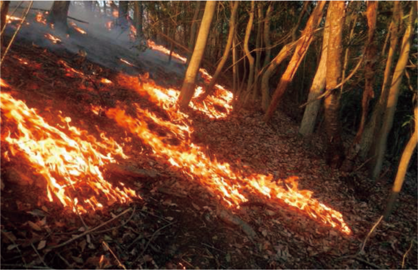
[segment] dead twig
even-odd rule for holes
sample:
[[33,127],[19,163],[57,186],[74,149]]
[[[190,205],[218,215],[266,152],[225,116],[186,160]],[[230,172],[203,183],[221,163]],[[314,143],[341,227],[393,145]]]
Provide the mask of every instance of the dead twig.
[[44,260],[41,256],[38,251],[33,244],[34,243],[31,243],[31,247],[33,248],[35,252],[38,256],[42,263],[45,267],[50,268],[48,265],[47,266]]
[[134,206],[134,208],[130,217],[122,224],[118,226],[103,230],[92,233],[93,234],[101,234],[106,232],[111,231],[118,228],[125,226],[133,217],[135,213],[136,209],[136,206]]
[[[3,264],[2,262],[1,266],[6,267],[11,267],[9,268],[16,267],[16,268],[25,267],[27,270],[27,265],[21,264]],[[30,268],[35,269],[53,269],[49,267],[34,266],[30,266]]]
[[364,254],[364,249],[368,239],[369,239],[371,235],[376,228],[380,223],[382,220],[384,216],[382,215],[374,225],[367,235],[365,239],[362,244],[360,251],[359,250],[358,254]]
[[166,225],[165,225],[154,232],[150,238],[142,251],[134,261],[135,264],[140,258],[142,258],[143,255],[147,249],[149,245],[154,238],[157,234],[158,233],[167,227],[168,227],[174,224],[175,222],[171,223],[170,223]]
[[[21,251],[18,246],[12,238],[5,232],[4,233],[2,229],[2,234],[6,236],[13,244],[14,245],[15,245],[17,249],[24,264],[25,269],[28,269],[27,264],[25,260]],[[4,265],[3,263],[2,265]]]
[[116,260],[118,263],[118,265],[124,269],[126,269],[126,268],[120,261],[111,249],[108,244],[104,241],[102,243],[110,252]]
[[401,268],[405,268],[405,261],[408,254],[411,250],[415,241],[414,238],[411,242],[409,249],[407,250],[403,256]]
[[66,245],[72,242],[77,239],[82,237],[104,226],[118,218],[124,215],[130,211],[132,211],[132,208],[129,208],[118,215],[107,221],[92,229],[88,230],[83,233],[72,238],[58,245],[49,248],[52,249],[53,249],[61,247]]

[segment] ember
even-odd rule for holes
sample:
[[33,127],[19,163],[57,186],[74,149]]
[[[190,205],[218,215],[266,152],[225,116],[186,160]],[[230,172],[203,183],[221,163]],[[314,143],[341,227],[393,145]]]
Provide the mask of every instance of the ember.
[[130,66],[134,66],[135,65],[126,60],[121,58],[120,61]]
[[45,19],[43,14],[44,13],[38,12],[36,16],[36,21],[39,23],[46,25],[46,19]]
[[87,34],[87,32],[81,28],[77,26],[74,22],[70,22],[70,25],[77,31],[82,34]]
[[[154,50],[159,51],[167,55],[170,55],[170,50],[169,50],[163,46],[155,44],[156,43],[148,39],[147,43],[148,47],[149,47]],[[186,63],[187,59],[188,58],[183,57],[178,54],[174,52],[172,52],[172,57],[173,57],[179,60],[184,63]]]
[[56,37],[49,33],[46,33],[44,36],[52,42],[52,43],[57,44],[62,42],[60,38]]
[[[106,164],[117,162],[114,157],[127,158],[123,151],[122,147],[111,138],[106,137],[105,134],[101,134],[101,141],[97,140],[85,131],[70,125],[71,117],[61,117],[61,121],[66,126],[65,130],[60,124],[55,127],[49,124],[33,109],[28,108],[23,101],[14,99],[10,94],[2,92],[0,96],[2,119],[7,119],[7,123],[13,123],[17,129],[7,127],[2,129],[2,138],[7,142],[10,149],[10,154],[14,156],[23,156],[39,174],[46,179],[47,198],[52,202],[58,200],[62,205],[70,207],[74,212],[78,211],[84,213],[91,209],[98,209],[115,202],[127,203],[137,196],[135,192],[121,184],[121,188],[113,186],[103,178],[103,169]],[[1,79],[1,87],[9,86]]]
[[19,17],[6,15],[6,19],[7,23],[12,23],[14,21],[19,21],[23,20]]

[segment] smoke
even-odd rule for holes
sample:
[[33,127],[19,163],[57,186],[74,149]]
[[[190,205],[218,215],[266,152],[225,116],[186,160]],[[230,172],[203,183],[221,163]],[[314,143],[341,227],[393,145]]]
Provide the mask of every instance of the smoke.
[[[21,29],[15,42],[26,42],[59,53],[62,51],[66,51],[76,54],[81,54],[86,55],[86,59],[90,61],[118,71],[122,71],[131,74],[136,74],[144,72],[149,72],[152,78],[154,74],[161,71],[162,66],[165,74],[172,73],[178,77],[183,78],[185,71],[185,65],[174,58],[168,64],[168,56],[159,52],[149,49],[145,49],[146,40],[140,40],[133,38],[129,27],[124,28],[119,26],[117,20],[112,14],[110,7],[107,7],[107,14],[103,14],[103,6],[90,10],[86,6],[84,2],[71,2],[68,17],[68,31],[64,32],[57,29],[52,29],[49,25],[36,22],[36,16],[41,12],[45,20],[47,16],[42,10],[48,10],[52,7],[53,1],[36,1],[33,6],[28,16],[27,21],[29,25],[25,24]],[[23,2],[16,11],[15,16],[21,16],[24,12],[24,8],[28,6],[28,2]],[[46,32],[60,39],[60,43],[55,44],[45,37]],[[12,35],[17,25],[8,24],[6,31],[6,35]],[[12,2],[9,11],[9,15],[19,4],[19,2]],[[124,59],[133,64],[135,66],[130,66],[122,63],[120,59]],[[74,27],[79,27],[87,33],[85,34],[79,33]]]

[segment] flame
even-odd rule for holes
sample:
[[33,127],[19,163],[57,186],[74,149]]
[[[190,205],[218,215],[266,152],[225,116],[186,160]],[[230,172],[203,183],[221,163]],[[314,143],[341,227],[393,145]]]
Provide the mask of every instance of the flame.
[[43,35],[53,43],[55,44],[60,43],[62,42],[60,38],[56,37],[49,33],[45,33],[47,34]]
[[110,79],[103,78],[99,81],[102,83],[107,84],[112,84],[112,81],[108,80]]
[[[66,128],[60,124],[55,127],[50,125],[33,109],[28,108],[23,101],[14,99],[9,93],[1,92],[0,98],[2,121],[7,121],[9,127],[12,123],[17,127],[16,132],[8,128],[3,128],[2,139],[7,142],[12,156],[23,156],[39,174],[45,178],[47,183],[47,197],[51,202],[58,200],[64,206],[68,206],[74,211],[86,212],[91,209],[102,209],[104,203],[109,204],[116,202],[127,203],[134,197],[138,197],[134,191],[122,185],[121,188],[113,186],[103,178],[104,165],[116,162],[115,157],[127,158],[123,151],[122,147],[111,138],[107,137],[102,133],[100,142],[85,131],[70,125],[71,117],[60,117]],[[1,86],[8,87],[8,85],[1,79]]]
[[[147,43],[148,47],[149,47],[154,50],[159,51],[167,55],[170,55],[170,50],[169,50],[163,46],[155,44],[156,43],[148,39]],[[174,52],[172,52],[172,57],[173,57],[179,60],[184,63],[186,63],[187,60],[188,59]]]
[[87,32],[81,28],[77,26],[74,22],[70,22],[70,25],[77,31],[82,34],[87,34]]
[[118,18],[119,14],[118,10],[114,9],[112,12],[112,14],[114,18]]
[[[173,168],[187,175],[192,179],[198,181],[204,185],[212,192],[216,194],[230,206],[239,207],[241,203],[248,201],[248,192],[263,196],[268,199],[287,204],[303,211],[313,219],[338,229],[346,234],[350,234],[351,230],[343,220],[342,214],[332,209],[312,198],[312,191],[298,190],[297,177],[292,177],[286,180],[286,187],[282,187],[271,181],[273,176],[254,174],[246,177],[232,169],[230,164],[210,159],[202,147],[192,143],[191,136],[194,131],[187,115],[178,110],[176,101],[180,92],[173,89],[165,89],[158,86],[145,75],[137,78],[119,74],[118,81],[121,85],[134,87],[139,94],[149,96],[150,101],[154,102],[164,109],[169,119],[163,119],[152,112],[142,108],[139,104],[134,104],[135,114],[130,116],[122,106],[106,110],[107,116],[115,120],[120,126],[125,128],[138,137],[151,147],[153,154],[159,159],[168,161]],[[227,116],[230,108],[231,96],[227,91],[218,87],[213,98],[217,98],[217,106],[221,106],[225,112],[219,112],[214,103],[208,102],[202,111],[210,117],[217,113],[223,117]],[[163,136],[151,130],[148,126],[150,122],[168,130]],[[191,107],[199,108],[194,99]]]
[[124,59],[120,58],[120,61],[130,66],[135,66],[135,65]]
[[108,21],[106,24],[106,28],[110,31],[111,31],[113,26],[113,22],[112,21]]
[[36,19],[37,22],[45,25],[47,24],[46,22],[46,18],[45,20],[43,13],[39,12],[38,12],[35,19]]
[[20,21],[23,19],[21,18],[16,16],[12,16],[6,15],[6,20],[7,24],[9,24],[13,22],[14,21]]
[[69,65],[68,63],[63,60],[59,60],[58,63],[63,65],[65,67],[66,75],[66,76],[70,77],[74,77],[74,74],[76,74],[80,76],[80,77],[84,77],[84,73],[75,69],[70,66]]

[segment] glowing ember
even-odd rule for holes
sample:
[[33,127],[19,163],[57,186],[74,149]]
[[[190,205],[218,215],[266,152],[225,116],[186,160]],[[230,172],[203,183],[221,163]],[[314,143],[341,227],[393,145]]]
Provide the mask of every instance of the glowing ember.
[[[62,205],[67,206],[74,211],[84,213],[91,209],[98,209],[115,202],[125,203],[137,196],[133,190],[125,187],[121,183],[121,187],[114,187],[103,178],[103,168],[107,164],[116,162],[115,157],[127,158],[121,146],[112,139],[101,133],[101,142],[85,131],[70,125],[71,119],[67,117],[60,117],[66,128],[61,125],[51,126],[33,109],[29,109],[24,102],[13,98],[10,94],[2,92],[0,96],[2,123],[7,122],[7,127],[2,129],[2,138],[9,148],[12,156],[24,157],[38,173],[46,179],[47,198],[51,201],[59,201]],[[1,80],[2,87],[8,84]],[[12,124],[17,128],[11,128]]]
[[6,21],[8,24],[13,22],[14,21],[19,21],[23,20],[19,17],[6,15]]
[[105,78],[103,78],[99,81],[102,83],[107,84],[112,84],[112,81],[109,80]]
[[87,34],[87,32],[81,28],[77,26],[74,22],[70,22],[70,25],[77,31],[82,34]]
[[63,65],[65,67],[66,75],[66,76],[71,77],[72,77],[76,74],[80,76],[80,77],[84,77],[84,73],[73,68],[66,62],[62,60],[59,60],[58,63]]
[[35,19],[36,19],[37,22],[42,24],[46,25],[46,19],[44,17],[43,13],[39,12],[38,12]]
[[112,14],[114,18],[118,18],[119,14],[118,10],[114,9],[112,12]]
[[[148,47],[149,47],[154,50],[159,51],[167,55],[171,54],[170,53],[170,50],[169,50],[163,46],[155,44],[156,43],[148,39],[147,43]],[[188,58],[183,57],[178,54],[174,52],[172,52],[172,57],[173,57],[179,60],[184,63],[186,63],[187,59]]]
[[62,42],[60,38],[56,37],[49,33],[45,33],[47,34],[43,35],[53,43],[55,44],[60,43]]
[[130,66],[135,66],[135,65],[126,60],[121,58],[120,61]]
[[[147,76],[141,76],[140,80],[137,78],[120,75],[118,80],[120,84],[136,86],[136,91],[150,97],[150,100],[156,103],[167,112],[169,119],[162,119],[145,109],[141,108],[139,104],[134,104],[136,111],[136,115],[128,115],[122,107],[110,109],[105,113],[117,122],[120,126],[125,128],[140,138],[151,147],[155,156],[160,159],[168,161],[173,167],[204,185],[212,192],[216,194],[230,206],[238,207],[243,202],[248,201],[247,196],[248,192],[264,196],[268,199],[284,203],[302,210],[313,219],[336,228],[346,234],[350,234],[351,230],[343,220],[342,214],[324,205],[312,197],[312,192],[297,189],[297,177],[292,177],[286,180],[287,189],[272,182],[272,176],[256,174],[246,177],[232,170],[230,164],[212,160],[204,154],[204,148],[191,143],[191,136],[194,131],[188,120],[188,116],[179,111],[176,103],[179,92],[172,89],[164,89],[155,85]],[[224,90],[218,88],[213,98],[217,99],[217,104],[228,112],[232,96]],[[170,130],[169,134],[162,136],[148,128],[149,121]],[[222,114],[215,109],[214,104],[209,102],[201,111],[211,116],[218,112],[222,116],[226,116],[227,112]],[[171,139],[177,142],[173,145],[167,142]],[[197,105],[193,102],[193,107]]]
[[108,21],[106,24],[106,28],[110,31],[111,31],[113,26],[113,22],[112,21]]

